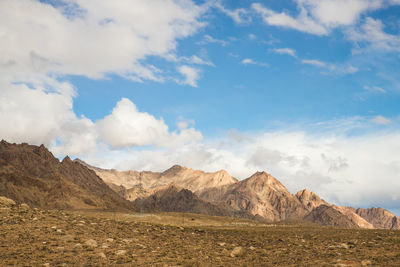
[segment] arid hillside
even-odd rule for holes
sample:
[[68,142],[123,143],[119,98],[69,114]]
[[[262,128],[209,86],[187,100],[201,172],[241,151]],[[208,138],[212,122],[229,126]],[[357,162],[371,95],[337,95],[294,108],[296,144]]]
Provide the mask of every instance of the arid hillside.
[[102,179],[97,176],[95,172],[78,163],[71,161],[69,157],[65,157],[61,162],[56,158],[43,145],[37,146],[25,144],[11,144],[1,140],[0,145],[0,195],[8,197],[20,203],[26,203],[34,207],[66,209],[118,209],[131,210],[133,205],[109,188]]

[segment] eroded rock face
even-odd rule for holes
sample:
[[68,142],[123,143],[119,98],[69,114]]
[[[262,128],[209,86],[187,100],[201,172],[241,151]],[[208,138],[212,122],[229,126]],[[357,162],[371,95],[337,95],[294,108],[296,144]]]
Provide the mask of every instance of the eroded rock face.
[[387,210],[380,208],[374,208],[364,209],[360,208],[356,210],[356,213],[374,226],[374,227],[379,228],[387,229],[398,230],[400,229],[400,223],[399,218]]

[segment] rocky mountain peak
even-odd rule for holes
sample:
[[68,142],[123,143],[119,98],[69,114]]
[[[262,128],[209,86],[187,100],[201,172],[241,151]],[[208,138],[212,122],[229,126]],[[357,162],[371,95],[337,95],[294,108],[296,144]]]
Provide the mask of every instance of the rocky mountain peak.
[[306,207],[306,209],[310,211],[317,207],[321,205],[328,205],[328,203],[321,199],[319,196],[312,192],[306,189],[304,189],[299,191],[295,194],[295,195],[300,202]]

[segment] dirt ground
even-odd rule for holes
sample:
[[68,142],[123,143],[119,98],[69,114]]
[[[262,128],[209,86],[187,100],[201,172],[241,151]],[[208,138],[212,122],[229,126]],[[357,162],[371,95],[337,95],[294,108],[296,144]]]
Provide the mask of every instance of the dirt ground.
[[377,230],[340,229],[301,224],[264,224],[251,221],[191,214],[170,213],[150,214],[129,214],[94,211],[70,211],[42,210],[18,207],[0,209],[0,266],[400,266],[400,231]]

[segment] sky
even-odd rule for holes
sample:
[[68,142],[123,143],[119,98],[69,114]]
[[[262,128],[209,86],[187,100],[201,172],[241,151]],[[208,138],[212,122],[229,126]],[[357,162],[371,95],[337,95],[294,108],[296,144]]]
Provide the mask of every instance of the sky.
[[162,171],[176,164],[206,171],[226,170],[237,179],[247,178],[257,171],[265,171],[276,177],[293,193],[306,187],[331,203],[361,207],[381,206],[400,215],[400,47],[400,0],[313,0],[251,1],[207,0],[201,1],[179,0],[122,0],[118,1],[78,0],[0,0],[0,139],[18,143],[45,144],[55,156],[62,158],[67,155],[80,158],[95,166],[107,168]]

